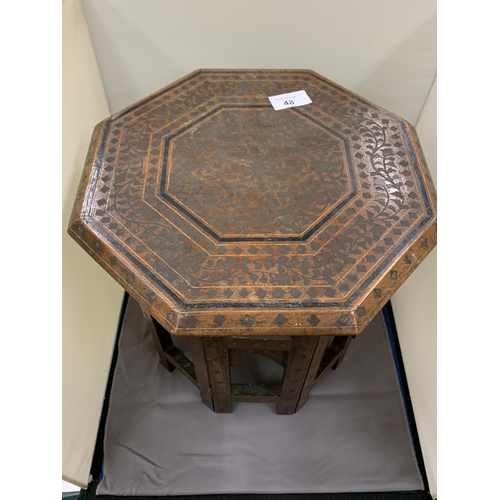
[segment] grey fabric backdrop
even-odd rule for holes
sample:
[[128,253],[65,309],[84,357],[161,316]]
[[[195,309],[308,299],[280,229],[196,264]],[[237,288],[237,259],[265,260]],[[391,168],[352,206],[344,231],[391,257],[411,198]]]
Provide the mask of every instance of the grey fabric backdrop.
[[[178,372],[168,373],[160,364],[137,303],[129,299],[119,344],[119,353],[110,400],[104,446],[104,477],[97,489],[97,494],[132,495],[164,495],[230,493],[271,493],[397,491],[424,489],[414,454],[397,377],[382,314],[378,315],[367,329],[353,341],[341,366],[324,377],[312,391],[306,405],[294,416],[277,416],[273,404],[235,404],[233,414],[215,414],[201,403],[196,388]],[[256,357],[234,368],[233,381],[277,378],[282,368],[265,358]],[[182,351],[187,347],[182,338],[174,341]]]

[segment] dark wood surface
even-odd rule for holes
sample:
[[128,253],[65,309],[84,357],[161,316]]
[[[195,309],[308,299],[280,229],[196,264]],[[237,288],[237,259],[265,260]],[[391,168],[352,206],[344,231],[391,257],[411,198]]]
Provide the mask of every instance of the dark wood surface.
[[[162,364],[170,371],[176,369],[199,389],[200,395],[204,404],[217,413],[232,413],[233,402],[258,403],[276,403],[276,413],[284,415],[294,414],[306,403],[309,393],[318,380],[332,368],[336,369],[345,355],[353,336],[340,336],[333,338],[330,345],[330,338],[326,336],[236,337],[189,337],[189,356],[180,351],[173,343],[170,334],[146,311],[142,309],[148,330],[152,336]],[[231,368],[254,355],[266,356],[284,368],[280,383],[262,381],[258,384],[240,383],[231,383]]]
[[276,410],[276,414],[286,415],[295,413],[302,391],[318,342],[321,337],[305,336],[292,338],[292,347],[289,360],[284,372],[280,397],[277,403]]
[[[414,127],[400,118],[311,71],[261,70],[198,70],[98,124],[93,135],[69,227],[69,234],[171,334],[192,336],[279,336],[358,335],[436,244],[436,205],[435,192]],[[275,112],[267,96],[304,89],[313,101],[308,105]]]
[[298,411],[306,402],[309,394],[317,379],[318,370],[328,344],[328,337],[321,336],[318,339],[304,383],[302,390],[300,392],[300,396],[297,404],[296,411]]
[[197,383],[202,401],[211,409],[214,410],[213,397],[208,372],[207,363],[203,341],[203,339],[196,337],[189,337],[189,349],[196,375]]
[[214,411],[218,413],[232,413],[232,397],[229,360],[229,352],[227,344],[227,338],[223,337],[210,337],[203,339],[203,343],[205,352],[205,356],[209,379],[212,392]]

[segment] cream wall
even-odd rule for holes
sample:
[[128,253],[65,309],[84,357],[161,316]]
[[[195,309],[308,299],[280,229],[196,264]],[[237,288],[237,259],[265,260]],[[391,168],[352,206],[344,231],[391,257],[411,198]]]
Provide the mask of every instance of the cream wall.
[[[412,402],[431,492],[435,499],[437,495],[437,252],[435,248],[392,298],[392,304]],[[435,81],[416,127],[432,177],[437,189],[437,81]]]
[[117,320],[123,295],[121,288],[65,233],[93,128],[96,123],[109,115],[109,111],[80,0],[63,0],[63,163],[62,167],[63,205],[62,230],[63,277],[62,290],[63,301],[62,344],[63,411],[62,450],[63,478],[72,483],[83,487],[87,485],[117,326]]
[[305,68],[314,70],[416,124],[436,73],[436,1],[432,0],[270,0],[82,0],[110,108],[115,112],[173,81],[198,68]]

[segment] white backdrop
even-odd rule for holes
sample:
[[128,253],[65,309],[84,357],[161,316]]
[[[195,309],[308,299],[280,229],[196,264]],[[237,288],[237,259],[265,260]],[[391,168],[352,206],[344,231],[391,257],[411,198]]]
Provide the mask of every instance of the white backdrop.
[[63,182],[62,253],[63,257],[62,314],[62,454],[63,478],[79,486],[86,487],[88,479],[114,343],[117,321],[123,294],[119,285],[111,278],[66,234],[66,230],[94,125],[107,116],[109,112],[87,27],[79,0],[63,0],[63,7]]
[[[392,298],[392,303],[412,401],[432,495],[437,496],[437,351],[437,249],[435,248]],[[437,189],[437,132],[436,128],[437,100],[437,81],[433,86],[416,127],[426,158],[429,168]]]
[[[310,0],[303,2],[296,0],[205,0],[83,0],[83,6],[110,110],[115,112],[197,68],[306,68],[314,70],[416,124],[422,112],[436,75],[436,0]],[[415,411],[433,495],[436,491],[435,391],[435,295],[424,290],[435,290],[435,265],[431,264],[432,253],[427,264],[422,265],[413,281],[409,281],[394,298],[394,307]],[[435,125],[435,106],[431,98],[419,126],[419,134],[428,136],[424,148],[432,169],[430,143]],[[85,434],[97,433],[98,409],[94,406],[101,393],[96,389],[98,395],[86,393],[95,415],[87,420]],[[107,333],[102,333],[106,345],[105,354],[109,352],[115,332],[108,323]],[[104,112],[94,97],[81,95],[89,107],[95,107],[96,116]],[[83,78],[89,77],[83,60],[77,58],[72,61],[72,72],[78,65]],[[82,304],[91,304],[91,292],[82,291],[79,296]],[[82,134],[90,136],[93,125],[82,124]],[[82,460],[79,473],[80,479],[89,474]],[[79,0],[64,0],[63,5],[77,5]],[[101,271],[88,257],[84,256],[97,273]],[[72,334],[71,341],[80,342],[80,334]],[[101,372],[110,362],[101,360]],[[415,349],[415,339],[426,339],[418,345]],[[111,313],[102,312],[108,319]],[[422,282],[427,288],[419,288]]]
[[307,0],[237,0],[82,0],[110,108],[115,112],[173,81],[198,68],[295,68],[312,69],[416,124],[436,74],[436,0]]

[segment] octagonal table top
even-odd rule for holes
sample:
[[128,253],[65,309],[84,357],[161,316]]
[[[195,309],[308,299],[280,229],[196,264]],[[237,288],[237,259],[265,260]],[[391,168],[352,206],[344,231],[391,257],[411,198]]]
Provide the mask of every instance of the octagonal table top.
[[[436,193],[413,125],[310,70],[198,70],[104,120],[95,127],[68,231],[85,250],[173,335],[358,335],[436,244]],[[312,102],[306,105],[275,111],[267,97],[305,89]]]

